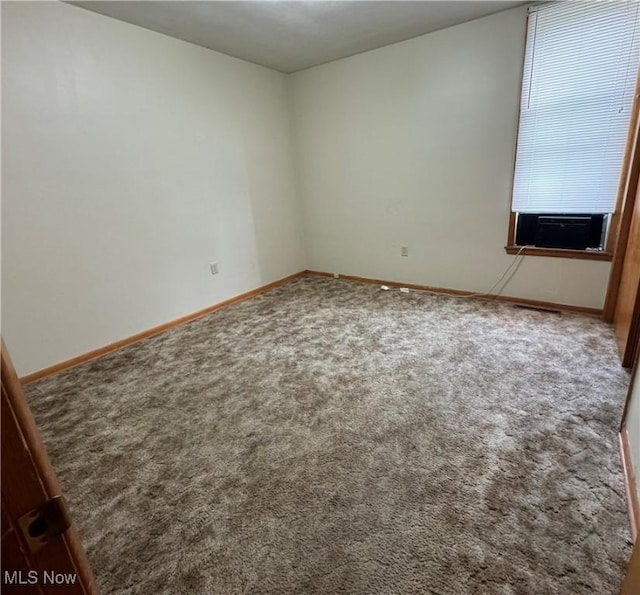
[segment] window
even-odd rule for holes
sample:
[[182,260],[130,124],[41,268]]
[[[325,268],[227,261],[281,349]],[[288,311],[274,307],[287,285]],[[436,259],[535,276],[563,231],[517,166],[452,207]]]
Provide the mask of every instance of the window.
[[566,0],[530,8],[524,67],[508,251],[521,250],[522,245],[547,249],[551,256],[554,249],[590,252],[605,257],[606,238],[616,206],[619,180],[624,155],[640,55],[640,33],[638,29],[640,3],[633,0],[585,1]]

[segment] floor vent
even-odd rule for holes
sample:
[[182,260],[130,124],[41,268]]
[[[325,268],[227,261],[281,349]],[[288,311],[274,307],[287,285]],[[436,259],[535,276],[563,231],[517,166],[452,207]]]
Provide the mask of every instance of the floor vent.
[[535,306],[516,304],[515,303],[514,307],[523,309],[532,310],[548,313],[554,313],[560,315],[561,313],[560,311],[555,309]]

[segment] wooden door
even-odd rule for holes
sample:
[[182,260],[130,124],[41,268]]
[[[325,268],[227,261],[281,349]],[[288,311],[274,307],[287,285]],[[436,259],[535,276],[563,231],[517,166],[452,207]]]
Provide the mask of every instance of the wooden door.
[[635,327],[640,324],[640,317],[637,304],[638,300],[639,262],[640,225],[637,199],[639,190],[640,170],[640,74],[639,72],[631,115],[625,155],[623,162],[618,192],[616,211],[613,215],[607,249],[614,252],[603,316],[605,321],[614,323],[621,358],[624,367],[632,367],[637,346]]
[[36,594],[61,593],[72,595],[97,594],[97,588],[77,535],[60,497],[60,489],[37,429],[6,347],[2,341],[1,350],[1,484],[1,531],[2,575],[0,579],[2,593]]
[[623,367],[632,367],[635,360],[638,338],[638,327],[640,323],[640,192],[640,186],[638,186],[635,197],[621,277],[619,286],[614,318],[615,332]]
[[640,540],[637,540],[634,547],[630,563],[628,567],[627,573],[621,589],[621,595],[636,595],[640,594]]

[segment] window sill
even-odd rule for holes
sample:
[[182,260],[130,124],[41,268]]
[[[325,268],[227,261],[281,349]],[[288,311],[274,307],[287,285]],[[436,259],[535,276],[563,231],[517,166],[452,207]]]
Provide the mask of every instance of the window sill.
[[611,252],[599,251],[588,251],[564,249],[529,247],[523,249],[519,246],[510,245],[505,247],[505,251],[509,254],[515,255],[517,254],[533,256],[554,257],[590,260],[611,261],[613,256]]

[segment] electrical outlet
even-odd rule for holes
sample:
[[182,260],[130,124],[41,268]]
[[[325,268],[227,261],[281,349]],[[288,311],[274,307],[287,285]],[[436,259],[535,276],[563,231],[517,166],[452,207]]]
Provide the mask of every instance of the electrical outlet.
[[401,256],[406,257],[408,257],[409,253],[409,251],[408,246],[401,246]]
[[333,275],[334,279],[338,279],[339,278],[339,274],[338,273],[334,273]]
[[218,274],[219,272],[218,264],[217,262],[214,262],[210,263],[210,270],[212,275]]

